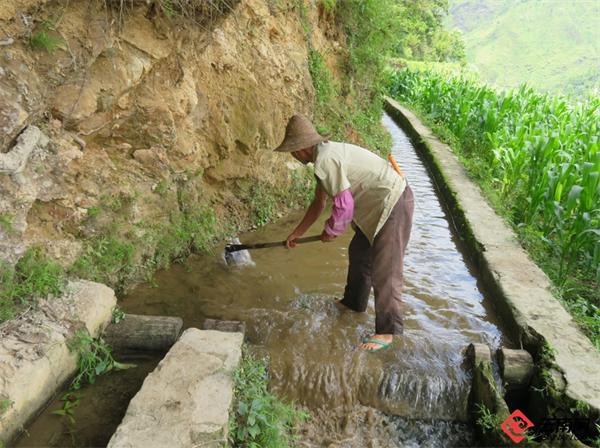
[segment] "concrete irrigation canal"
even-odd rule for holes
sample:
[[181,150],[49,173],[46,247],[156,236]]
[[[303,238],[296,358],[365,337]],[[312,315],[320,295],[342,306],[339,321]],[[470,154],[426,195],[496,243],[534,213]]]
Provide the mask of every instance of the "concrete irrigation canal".
[[[245,339],[253,352],[269,357],[270,386],[277,395],[306,407],[313,417],[301,428],[301,446],[378,447],[409,446],[467,446],[473,444],[475,435],[471,421],[473,401],[486,403],[485,392],[472,391],[474,374],[478,387],[492,391],[488,398],[496,403],[497,413],[506,407],[501,396],[494,396],[499,373],[488,355],[501,347],[533,350],[535,329],[517,322],[505,302],[499,301],[493,284],[470,263],[469,241],[474,239],[440,201],[440,193],[407,135],[387,114],[382,121],[393,137],[393,153],[405,172],[416,197],[413,231],[405,263],[405,286],[404,293],[405,335],[394,343],[393,349],[370,355],[357,348],[359,342],[375,328],[372,302],[364,315],[338,309],[334,303],[344,289],[347,265],[347,249],[351,231],[329,244],[314,243],[290,251],[282,248],[253,252],[254,266],[227,267],[218,255],[192,256],[185,265],[177,265],[156,275],[157,286],[141,285],[120,300],[125,313],[182,317],[184,328],[203,328],[206,319],[244,322]],[[136,394],[147,372],[151,371],[164,354],[137,355],[138,368],[109,375],[84,391],[84,398],[76,412],[76,429],[65,432],[62,422],[50,413],[59,407],[55,400],[18,441],[17,446],[72,446],[106,445],[111,438],[110,446],[162,446],[165,441],[155,434],[161,423],[157,416],[144,420],[144,399],[162,404],[161,387],[172,387],[165,376],[178,377],[183,384],[196,384],[190,374],[204,368],[192,359],[221,359],[220,369],[229,373],[238,361],[242,336],[215,337],[213,331],[188,330],[145,382],[141,392],[133,399],[118,430],[129,400]],[[211,370],[213,391],[200,396],[201,405],[181,404],[187,416],[205,407],[229,405],[232,385]],[[245,242],[281,240],[293,227],[301,215],[294,214],[240,238]],[[597,358],[594,354],[587,354],[587,396],[573,392],[593,410],[598,408]],[[473,357],[470,368],[465,361],[465,350],[470,344]],[[205,433],[221,433],[221,428],[204,429]],[[196,442],[214,440],[197,435]],[[580,388],[575,377],[569,387]],[[214,352],[221,347],[223,351],[220,357]]]

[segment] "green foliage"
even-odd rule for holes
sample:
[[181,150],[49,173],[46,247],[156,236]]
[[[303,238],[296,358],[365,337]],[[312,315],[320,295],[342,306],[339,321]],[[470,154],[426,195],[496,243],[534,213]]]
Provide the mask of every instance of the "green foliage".
[[163,12],[167,17],[171,18],[175,17],[176,13],[175,7],[174,6],[172,0],[160,0],[159,3],[160,7]]
[[64,273],[61,267],[55,263],[46,259],[39,248],[30,248],[14,267],[0,261],[0,322],[14,317],[19,308],[34,304],[36,299],[52,295],[60,295],[64,286]]
[[122,310],[117,306],[115,306],[112,311],[112,315],[111,320],[112,323],[117,324],[122,321],[125,317],[125,314],[123,310]]
[[399,24],[398,28],[396,54],[409,59],[443,62],[444,61],[465,62],[466,58],[464,46],[459,32],[448,30],[444,25],[448,11],[448,0],[398,0],[397,12]]
[[487,86],[482,86],[462,78],[445,78],[434,73],[403,70],[393,74],[390,90],[391,94],[422,113],[426,121],[446,130],[458,144],[453,147],[474,179],[478,181],[494,205],[511,222],[524,245],[557,286],[557,293],[596,345],[600,347],[600,214],[600,97],[572,104],[563,98],[539,94],[527,87],[499,93]]
[[287,205],[290,207],[307,207],[312,201],[316,184],[316,180],[314,174],[314,169],[308,166],[303,168],[292,171],[290,185],[286,195],[287,197]]
[[167,181],[165,180],[161,180],[156,186],[154,190],[156,193],[162,196],[163,196],[168,192],[168,188],[169,186]]
[[39,31],[38,31],[31,36],[30,42],[33,48],[45,50],[50,54],[59,49],[66,49],[66,43],[63,39],[52,34],[55,29],[53,25],[49,22],[44,22],[41,26]]
[[335,2],[335,13],[337,22],[343,27],[347,38],[348,56],[340,77],[335,81],[321,55],[313,49],[309,53],[309,68],[316,94],[316,107],[314,120],[318,130],[333,140],[350,141],[383,155],[387,154],[391,146],[391,139],[381,124],[382,95],[385,77],[384,69],[386,58],[397,51],[402,30],[401,5],[395,0],[349,0],[342,2]]
[[99,216],[100,216],[102,210],[100,207],[94,206],[87,209],[87,216],[92,219],[96,218]]
[[107,213],[114,213],[122,211],[126,208],[126,206],[132,203],[134,199],[134,196],[129,196],[122,194],[113,195],[105,194],[100,197],[97,205],[87,208],[87,215],[89,219],[95,219]]
[[483,432],[488,433],[499,433],[501,427],[502,419],[500,416],[494,413],[485,406],[486,405],[477,404],[477,415],[476,424],[480,427]]
[[234,412],[230,418],[230,435],[232,447],[264,448],[292,446],[296,438],[296,426],[309,417],[307,413],[281,401],[267,390],[268,376],[265,362],[256,359],[246,352],[240,365],[234,374],[235,394]]
[[307,40],[310,40],[311,30],[311,26],[308,15],[308,10],[306,5],[305,0],[294,0],[294,5],[300,20],[302,28]]
[[[97,377],[113,370],[121,370],[136,367],[132,364],[123,364],[115,361],[112,355],[110,347],[100,338],[93,338],[86,329],[77,331],[73,339],[68,342],[69,349],[77,355],[77,363],[78,371],[71,383],[69,389],[61,398],[63,404],[61,408],[53,411],[53,414],[66,418],[68,423],[72,428],[75,424],[75,410],[79,406],[81,399],[81,393],[78,391],[86,384],[94,384]],[[116,307],[113,311],[113,320],[115,313]]]
[[70,273],[76,276],[103,283],[114,285],[118,284],[120,280],[128,277],[134,269],[134,262],[135,246],[130,242],[125,242],[120,239],[114,230],[105,235],[101,235],[91,240],[87,241],[80,255],[73,264],[70,269]]
[[558,93],[571,93],[582,95],[600,87],[600,76],[597,62],[600,57],[598,42],[598,19],[600,10],[597,2],[578,1],[565,3],[552,0],[521,0],[517,2],[509,0],[453,0],[450,12],[453,25],[462,30],[468,61],[477,67],[483,79],[502,88],[515,88],[524,82],[540,90]]
[[595,424],[596,429],[596,433],[597,435],[594,439],[590,441],[590,445],[594,447],[595,448],[600,448],[600,424]]
[[101,196],[100,201],[100,207],[106,210],[109,210],[115,212],[120,210],[124,207],[126,203],[132,200],[121,194],[116,195],[105,195]]
[[167,267],[173,259],[184,259],[192,252],[209,252],[213,243],[224,236],[221,229],[217,224],[217,220],[213,209],[208,206],[202,205],[184,209],[183,213],[178,213],[171,216],[171,221],[168,225],[160,227],[152,232],[158,236],[152,267],[157,268]]
[[13,401],[7,398],[2,398],[4,399],[0,399],[0,416],[1,416],[7,412],[13,404]]
[[0,213],[0,229],[2,229],[6,234],[11,235],[15,233],[13,225],[14,216],[10,214],[6,213]]
[[62,403],[63,401],[63,406],[59,409],[52,411],[52,414],[60,416],[66,418],[70,426],[74,426],[76,424],[75,415],[75,409],[79,406],[81,399],[81,395],[73,390],[68,390],[61,398]]
[[320,0],[320,3],[325,11],[329,13],[333,12],[336,8],[337,0]]
[[[172,214],[167,224],[156,225],[140,224],[144,236],[138,237],[133,231],[121,237],[115,224],[105,232],[85,242],[82,252],[70,269],[70,274],[83,278],[108,284],[121,292],[127,283],[145,272],[148,280],[156,269],[168,267],[172,261],[184,259],[192,252],[208,252],[214,243],[225,236],[223,226],[218,226],[216,217],[212,208],[206,205],[190,206],[183,198],[179,198],[183,211],[178,211]],[[136,255],[136,248],[143,244],[154,252],[143,260]],[[103,205],[117,211],[123,207],[122,200],[114,199]]]
[[320,53],[313,49],[309,49],[309,70],[315,90],[317,106],[322,106],[332,100],[336,94],[336,91],[333,82],[332,76],[323,59]]
[[79,390],[85,384],[94,384],[97,376],[104,374],[114,369],[119,370],[130,368],[135,366],[131,364],[123,364],[115,361],[112,355],[110,347],[100,338],[94,338],[89,334],[87,330],[79,330],[73,339],[68,344],[70,351],[77,355],[77,362],[78,372],[71,383],[71,391]]
[[264,181],[258,181],[251,184],[242,185],[238,194],[250,208],[250,219],[252,224],[256,226],[262,226],[274,220],[283,211],[287,208],[305,207],[309,205],[313,198],[316,182],[312,167],[301,167],[291,171],[287,183],[283,185],[277,185]]
[[271,221],[277,212],[278,210],[278,203],[276,195],[272,194],[274,187],[264,182],[259,181],[253,185],[250,197],[250,205],[252,212],[252,220],[255,225],[261,226]]

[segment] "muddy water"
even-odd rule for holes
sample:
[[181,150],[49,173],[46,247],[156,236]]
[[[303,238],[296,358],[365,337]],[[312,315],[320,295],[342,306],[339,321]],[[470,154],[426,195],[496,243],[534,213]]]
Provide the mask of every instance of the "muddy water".
[[49,404],[47,408],[27,429],[15,446],[20,447],[97,447],[106,446],[110,438],[122,420],[129,402],[141,386],[145,376],[154,369],[163,356],[159,354],[136,353],[118,356],[119,361],[136,364],[135,368],[114,372],[98,377],[95,384],[86,386],[76,393],[80,403],[74,410],[72,416],[74,420],[56,415],[52,412],[63,409],[62,395],[67,391],[65,389],[53,400]]
[[[468,378],[461,366],[463,349],[469,342],[484,342],[496,347],[503,337],[485,299],[457,246],[428,174],[407,137],[388,116],[383,116],[384,123],[393,135],[395,156],[406,173],[415,194],[416,202],[413,232],[406,257],[404,302],[405,334],[395,342],[393,349],[370,355],[358,350],[357,345],[374,330],[374,313],[372,300],[366,314],[338,310],[333,301],[343,293],[347,266],[347,250],[352,230],[332,243],[311,243],[289,250],[282,248],[258,250],[251,253],[256,266],[227,268],[224,264],[218,248],[214,256],[193,257],[183,266],[177,266],[156,276],[160,287],[141,286],[123,300],[122,306],[129,312],[183,316],[186,326],[200,326],[205,318],[246,321],[248,341],[270,358],[271,384],[274,391],[330,418],[335,415],[334,423],[322,421],[321,426],[332,425],[343,433],[356,424],[364,425],[371,409],[407,418],[465,421]],[[302,216],[296,213],[255,232],[241,236],[241,241],[249,243],[284,239]],[[320,233],[324,217],[307,234]],[[428,432],[438,434],[444,430],[433,425]],[[391,419],[385,427],[391,428],[400,424]],[[389,418],[377,413],[377,418]]]
[[[226,267],[221,256],[223,247],[217,248],[213,256],[193,256],[185,263],[156,275],[158,287],[143,284],[121,300],[121,308],[130,313],[182,316],[185,326],[201,327],[205,318],[245,321],[247,328],[247,339],[253,350],[270,358],[271,388],[279,395],[307,407],[313,417],[302,429],[302,446],[374,447],[413,446],[464,446],[472,443],[471,429],[465,424],[468,377],[462,367],[462,351],[469,342],[484,342],[497,347],[503,336],[490,310],[489,303],[459,250],[428,174],[407,137],[388,116],[382,119],[394,138],[393,153],[407,175],[416,199],[413,231],[406,258],[404,295],[405,333],[390,349],[374,354],[365,353],[356,348],[374,329],[374,313],[372,299],[366,314],[339,310],[333,303],[344,292],[347,264],[347,247],[352,236],[351,230],[331,244],[311,243],[289,250],[280,248],[253,251],[254,266]],[[303,215],[296,213],[254,232],[239,236],[246,243],[283,240]],[[307,234],[320,233],[325,216]],[[107,441],[114,430],[107,422],[103,436]],[[32,436],[52,426],[30,427]],[[45,416],[51,423],[56,425],[57,416]],[[85,421],[105,418],[99,414]],[[107,401],[111,401],[104,392],[98,392]],[[124,407],[116,413],[122,416]]]

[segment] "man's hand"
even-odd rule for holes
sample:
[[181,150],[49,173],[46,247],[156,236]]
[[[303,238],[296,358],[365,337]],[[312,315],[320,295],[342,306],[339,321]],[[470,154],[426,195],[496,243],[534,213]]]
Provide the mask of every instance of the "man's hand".
[[296,247],[297,244],[296,244],[295,240],[299,238],[304,234],[299,232],[295,231],[294,231],[287,237],[286,242],[286,246],[288,249]]
[[330,242],[337,238],[335,235],[332,235],[328,234],[324,229],[321,235],[321,241],[325,243],[328,242]]

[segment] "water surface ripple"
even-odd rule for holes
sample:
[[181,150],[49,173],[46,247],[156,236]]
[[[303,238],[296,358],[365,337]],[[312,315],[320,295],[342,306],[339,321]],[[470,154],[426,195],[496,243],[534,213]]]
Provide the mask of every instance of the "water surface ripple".
[[[391,349],[374,354],[362,353],[356,346],[375,329],[372,299],[366,314],[338,310],[332,302],[343,293],[347,266],[347,249],[351,236],[351,230],[331,244],[311,243],[289,250],[279,248],[253,251],[255,266],[231,268],[225,266],[218,251],[212,256],[193,256],[184,266],[178,265],[157,275],[158,287],[143,284],[125,298],[121,307],[132,313],[175,315],[183,317],[186,326],[200,327],[206,317],[247,322],[247,338],[255,349],[270,358],[271,386],[275,392],[310,408],[323,429],[330,426],[342,434],[355,424],[376,432],[367,437],[381,437],[379,426],[366,423],[387,418],[385,427],[396,434],[387,443],[411,444],[397,434],[411,426],[407,420],[397,418],[465,421],[468,378],[462,367],[462,350],[471,342],[485,342],[494,347],[499,345],[502,335],[476,280],[458,249],[430,177],[405,133],[386,115],[382,120],[393,136],[393,154],[406,174],[416,197],[413,231],[405,262],[405,288],[404,293],[405,333]],[[241,235],[240,240],[249,243],[284,239],[302,216],[299,212],[252,233]],[[306,430],[306,444],[323,436],[314,427]],[[430,434],[445,434],[448,428],[427,425]],[[344,446],[361,446],[358,433],[354,434]],[[327,216],[323,216],[308,234],[319,233]],[[325,415],[337,422],[327,423]]]

